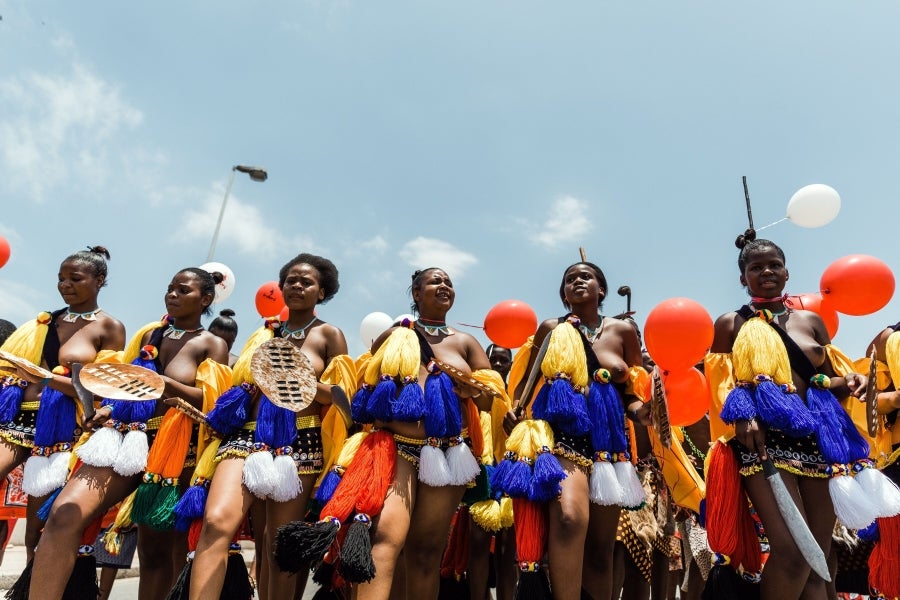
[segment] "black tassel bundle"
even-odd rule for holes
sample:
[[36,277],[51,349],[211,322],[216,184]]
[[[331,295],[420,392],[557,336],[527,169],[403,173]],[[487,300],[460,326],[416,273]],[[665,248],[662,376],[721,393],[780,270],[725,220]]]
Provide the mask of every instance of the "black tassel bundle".
[[357,513],[348,529],[342,545],[338,567],[338,572],[347,582],[354,583],[369,582],[375,575],[375,567],[372,556],[371,540],[369,536],[369,529],[371,525],[371,520],[369,516],[363,513]]
[[80,550],[62,596],[62,600],[98,600],[100,593],[97,576],[97,563],[91,546],[84,547]]
[[166,597],[166,600],[189,600],[190,590],[190,584],[192,569],[193,557],[193,553],[189,553],[189,557],[179,574],[175,584]]
[[226,572],[221,595],[219,600],[252,600],[254,596],[254,591],[246,564],[241,553],[239,544],[233,544],[229,551]]
[[701,596],[702,600],[760,600],[760,586],[745,580],[729,565],[714,565],[709,574]]
[[13,585],[7,592],[5,596],[6,600],[28,600],[30,584],[32,576],[33,564],[33,559],[27,562],[27,564],[20,576]]
[[287,572],[296,573],[302,569],[311,567],[320,562],[336,538],[340,527],[340,520],[330,518],[313,524],[302,521],[294,521],[280,527],[277,531],[274,552],[274,558],[280,570]]
[[548,578],[544,570],[540,568],[536,570],[524,570],[520,572],[519,578],[514,596],[515,600],[552,600],[552,595]]

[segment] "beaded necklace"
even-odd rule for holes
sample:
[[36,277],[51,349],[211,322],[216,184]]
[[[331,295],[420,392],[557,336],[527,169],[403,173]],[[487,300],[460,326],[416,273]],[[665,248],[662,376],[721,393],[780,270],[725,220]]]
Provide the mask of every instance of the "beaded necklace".
[[186,334],[191,334],[196,333],[201,331],[205,328],[201,326],[201,327],[189,330],[181,329],[176,328],[174,325],[170,325],[163,333],[163,337],[175,340],[179,340]]
[[705,460],[706,454],[697,447],[693,442],[687,433],[686,429],[684,427],[680,427],[681,431],[685,440],[688,444],[692,452],[698,457],[702,460]]
[[289,337],[296,340],[303,340],[306,336],[305,331],[316,321],[318,317],[314,315],[312,319],[305,325],[295,330],[289,329],[286,323],[282,324],[281,337],[285,338]]
[[86,321],[96,321],[96,315],[103,309],[97,308],[91,311],[83,312],[82,313],[74,312],[67,308],[66,313],[62,316],[62,320],[68,323],[75,323],[80,318]]
[[422,319],[420,318],[415,321],[424,331],[427,335],[436,336],[442,333],[443,334],[449,336],[454,334],[455,332],[448,327],[445,322],[432,321],[427,323]]

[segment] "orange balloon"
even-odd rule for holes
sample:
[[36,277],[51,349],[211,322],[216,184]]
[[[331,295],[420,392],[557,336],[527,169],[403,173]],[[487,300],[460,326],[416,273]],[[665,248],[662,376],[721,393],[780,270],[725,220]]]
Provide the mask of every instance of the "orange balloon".
[[651,310],[644,327],[644,338],[648,352],[658,366],[664,371],[676,371],[689,369],[702,360],[713,340],[714,328],[712,320],[705,308],[695,301],[688,298],[675,297],[665,300]]
[[490,309],[485,318],[484,325],[485,333],[494,344],[511,349],[521,347],[537,328],[537,315],[530,306],[520,300],[503,300]]
[[822,318],[831,339],[835,337],[839,327],[839,317],[837,313],[828,301],[823,298],[822,294],[816,293],[804,293],[794,297],[790,297],[789,300],[802,309],[812,311],[818,314]]
[[277,281],[271,281],[263,284],[257,291],[255,298],[255,303],[257,310],[261,317],[265,318],[278,316],[285,305],[282,294]]
[[872,256],[857,254],[840,258],[827,267],[820,280],[820,288],[823,296],[836,311],[846,314],[859,316],[873,313],[884,307],[890,300],[893,295],[895,284],[894,275],[886,263]]
[[0,236],[0,268],[2,268],[7,262],[10,256],[11,252],[10,246],[8,241],[2,236]]
[[286,323],[288,321],[289,315],[290,312],[288,307],[285,305],[281,310],[279,314],[279,318],[282,323]]
[[686,370],[672,371],[665,375],[663,382],[666,393],[670,425],[675,426],[688,426],[700,420],[707,411],[709,404],[709,392],[704,374],[694,367]]

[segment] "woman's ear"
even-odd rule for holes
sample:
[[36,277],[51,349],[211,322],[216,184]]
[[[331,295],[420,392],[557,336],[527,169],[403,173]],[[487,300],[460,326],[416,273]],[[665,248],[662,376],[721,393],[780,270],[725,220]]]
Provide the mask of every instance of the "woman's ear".
[[742,274],[739,279],[740,283],[743,287],[747,287],[747,283],[746,279],[743,274]]

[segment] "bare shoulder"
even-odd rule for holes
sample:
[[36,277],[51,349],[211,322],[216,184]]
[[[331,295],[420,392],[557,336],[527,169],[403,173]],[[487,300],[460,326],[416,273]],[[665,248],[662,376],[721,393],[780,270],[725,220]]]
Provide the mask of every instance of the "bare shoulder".
[[322,334],[326,341],[328,349],[328,355],[333,356],[341,354],[346,354],[348,350],[345,336],[342,330],[334,325],[326,322],[321,325]]
[[716,320],[714,327],[714,337],[710,352],[717,353],[727,353],[731,351],[736,333],[745,320],[736,311],[732,311],[719,316]]

